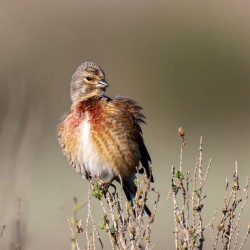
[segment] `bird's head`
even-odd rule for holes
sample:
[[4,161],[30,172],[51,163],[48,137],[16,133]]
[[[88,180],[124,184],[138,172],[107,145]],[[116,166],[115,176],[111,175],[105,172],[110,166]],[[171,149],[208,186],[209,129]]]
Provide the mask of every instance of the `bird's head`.
[[109,85],[108,84],[105,80],[105,75],[102,69],[96,64],[92,62],[85,62],[79,66],[74,74],[73,74],[71,83],[71,87],[70,91],[72,102],[74,103],[77,101],[85,100],[92,97],[104,95],[106,89]]

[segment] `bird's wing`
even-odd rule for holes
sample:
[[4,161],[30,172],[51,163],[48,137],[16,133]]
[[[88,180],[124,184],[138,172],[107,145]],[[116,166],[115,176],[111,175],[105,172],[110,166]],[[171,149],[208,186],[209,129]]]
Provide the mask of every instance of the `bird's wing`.
[[108,102],[109,109],[113,114],[116,121],[119,121],[119,126],[121,126],[125,132],[127,141],[130,147],[131,147],[131,151],[135,153],[135,154],[139,154],[139,159],[142,165],[146,172],[148,178],[153,182],[153,176],[151,170],[150,163],[151,165],[151,159],[147,149],[145,145],[144,140],[142,136],[142,131],[140,123],[145,123],[145,116],[141,112],[142,108],[134,101],[130,99],[121,97],[117,97]]

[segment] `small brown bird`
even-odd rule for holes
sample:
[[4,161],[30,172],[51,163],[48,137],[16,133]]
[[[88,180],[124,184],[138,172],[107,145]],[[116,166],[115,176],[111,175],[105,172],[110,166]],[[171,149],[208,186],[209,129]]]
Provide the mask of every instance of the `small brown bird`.
[[[126,98],[118,97],[111,99],[105,95],[105,90],[109,86],[105,79],[105,75],[102,69],[96,64],[92,62],[85,62],[79,66],[72,77],[70,93],[72,101],[72,105],[69,112],[60,123],[58,127],[58,139],[63,151],[73,168],[85,178],[97,178],[106,183],[110,183],[114,180],[120,182],[118,178],[122,178],[124,191],[128,201],[132,202],[137,190],[134,181],[136,170],[140,168],[140,172],[145,169],[147,178],[153,183],[153,176],[151,172],[151,160],[143,139],[140,123],[144,121],[144,116],[141,112],[141,107],[134,101]],[[150,211],[145,204],[145,210],[150,216]]]

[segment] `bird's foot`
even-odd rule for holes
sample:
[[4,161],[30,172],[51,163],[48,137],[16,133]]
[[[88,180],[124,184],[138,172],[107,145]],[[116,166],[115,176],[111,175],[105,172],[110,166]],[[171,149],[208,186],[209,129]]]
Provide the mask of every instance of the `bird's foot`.
[[104,193],[107,193],[108,190],[111,185],[114,185],[110,182],[103,182],[102,184],[101,182],[101,187]]
[[90,181],[92,178],[92,177],[87,171],[85,174],[86,179]]
[[112,185],[112,181],[105,182],[99,178],[97,177],[95,177],[98,182],[99,182],[100,186],[100,187],[105,195],[107,193],[110,186],[114,188],[114,192],[116,192],[116,187],[113,183]]
[[101,185],[101,187],[104,193],[107,193],[110,186],[114,188],[114,192],[116,192],[116,187],[113,183],[112,185],[112,182],[103,182]]

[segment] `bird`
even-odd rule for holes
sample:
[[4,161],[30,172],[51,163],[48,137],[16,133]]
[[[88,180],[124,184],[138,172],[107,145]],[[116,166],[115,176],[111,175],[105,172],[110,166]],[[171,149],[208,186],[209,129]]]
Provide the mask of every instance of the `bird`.
[[[120,183],[121,177],[123,190],[128,201],[132,203],[137,191],[137,187],[134,180],[137,172],[144,173],[149,182],[154,182],[151,167],[151,159],[142,135],[141,123],[145,123],[145,117],[141,111],[142,109],[137,102],[131,99],[119,96],[112,98],[106,96],[106,90],[109,85],[105,79],[105,74],[99,65],[93,62],[83,62],[76,70],[72,77],[70,88],[70,93],[72,104],[70,110],[61,120],[58,126],[58,140],[63,152],[73,169],[80,174],[83,178],[90,179],[95,178],[105,183],[112,183],[114,180]],[[145,203],[144,208],[145,212],[150,216],[151,212]]]

